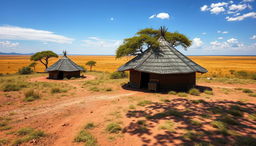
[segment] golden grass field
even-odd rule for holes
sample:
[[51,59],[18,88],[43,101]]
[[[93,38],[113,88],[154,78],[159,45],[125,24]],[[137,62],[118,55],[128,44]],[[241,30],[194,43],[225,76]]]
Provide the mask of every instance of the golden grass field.
[[[243,71],[252,72],[256,72],[256,57],[242,56],[189,56],[192,60],[206,68],[209,72],[203,76],[210,76],[214,74],[220,76],[227,76],[229,73],[230,75],[229,70]],[[69,56],[71,59],[79,65],[83,66],[88,69],[90,68],[84,64],[89,60],[93,60],[97,62],[95,67],[93,67],[93,70],[100,71],[113,72],[117,70],[117,68],[123,64],[131,59],[131,57],[124,57],[120,59],[116,59],[115,56],[77,56],[73,55],[75,56]],[[1,55],[0,58],[0,73],[15,73],[17,72],[19,68],[29,65],[31,62],[28,55],[17,56],[13,55],[14,56],[8,55]],[[40,72],[44,71],[44,66],[38,62],[36,69],[37,72]],[[54,59],[50,59],[50,61],[49,65],[50,65],[57,61],[59,59],[55,58]]]

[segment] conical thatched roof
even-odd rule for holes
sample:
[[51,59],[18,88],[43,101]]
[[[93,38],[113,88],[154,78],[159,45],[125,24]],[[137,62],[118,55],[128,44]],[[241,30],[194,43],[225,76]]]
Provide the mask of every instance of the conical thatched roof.
[[66,71],[68,72],[73,71],[83,71],[84,69],[75,63],[64,54],[64,56],[55,63],[46,69],[46,71]]
[[165,37],[160,37],[158,40],[160,44],[159,48],[157,49],[149,49],[147,50],[143,53],[137,56],[119,68],[118,71],[124,71],[133,69],[134,70],[144,72],[160,74],[168,74],[187,73],[198,72],[202,73],[206,73],[207,71],[206,69],[197,64],[177,50],[170,45],[164,38]]

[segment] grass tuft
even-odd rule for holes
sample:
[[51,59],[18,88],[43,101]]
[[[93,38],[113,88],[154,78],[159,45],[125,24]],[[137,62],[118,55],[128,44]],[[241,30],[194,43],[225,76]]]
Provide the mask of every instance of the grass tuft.
[[198,89],[194,88],[193,88],[191,89],[190,89],[188,93],[195,96],[199,96],[200,95],[200,91]]
[[213,91],[209,90],[205,90],[204,93],[208,95],[213,95]]
[[169,91],[168,94],[172,95],[176,95],[178,93],[174,91]]
[[118,133],[122,130],[121,126],[117,123],[109,123],[106,127],[106,129],[105,130],[109,133]]
[[25,92],[25,96],[24,101],[29,102],[39,99],[40,99],[40,96],[38,92],[36,92],[32,89],[29,90]]
[[97,139],[91,134],[87,131],[85,130],[81,130],[83,131],[80,131],[78,135],[75,137],[74,141],[77,142],[85,142],[85,145],[88,146],[95,146],[97,143]]
[[243,89],[243,92],[246,93],[253,93],[253,91],[249,89]]
[[145,100],[141,101],[136,105],[141,106],[145,106],[152,103],[153,102],[148,100]]
[[85,129],[91,129],[95,128],[95,124],[91,122],[89,124],[88,122],[85,126]]
[[187,97],[187,94],[184,92],[180,92],[176,94],[180,97]]

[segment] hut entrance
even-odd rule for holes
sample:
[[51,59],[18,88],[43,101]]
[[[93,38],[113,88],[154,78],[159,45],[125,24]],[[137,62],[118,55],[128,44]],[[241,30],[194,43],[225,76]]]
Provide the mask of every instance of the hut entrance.
[[64,74],[63,71],[59,71],[58,74],[58,79],[63,79],[64,78]]
[[149,73],[147,73],[141,72],[141,84],[140,82],[141,88],[148,88],[149,77]]

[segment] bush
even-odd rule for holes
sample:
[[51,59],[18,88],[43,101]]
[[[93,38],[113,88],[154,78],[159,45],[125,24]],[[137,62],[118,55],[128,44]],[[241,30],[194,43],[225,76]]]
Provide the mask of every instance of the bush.
[[19,91],[21,88],[22,87],[16,84],[10,84],[12,83],[4,85],[3,90],[4,91],[6,92],[11,91]]
[[18,73],[21,74],[30,74],[34,71],[29,67],[24,67],[20,69],[19,69]]
[[25,92],[25,96],[24,101],[31,102],[29,101],[33,101],[40,98],[40,96],[38,92],[36,92],[32,89],[30,90],[29,90]]
[[106,130],[107,132],[112,133],[119,133],[122,129],[120,125],[116,123],[111,123],[107,125]]
[[125,72],[114,72],[110,75],[110,79],[119,79],[128,77],[128,74]]
[[252,93],[248,94],[248,95],[252,97],[256,97],[256,93]]
[[180,97],[187,97],[187,94],[184,92],[179,92],[177,95]]
[[168,94],[172,95],[176,95],[177,93],[174,91],[169,91]]
[[90,122],[91,123],[87,123],[85,126],[85,129],[93,129],[95,127],[94,123]]
[[246,93],[253,93],[253,91],[249,89],[243,89],[243,92]]
[[199,96],[200,95],[200,91],[198,90],[199,89],[193,88],[189,90],[189,94],[196,96]]
[[209,95],[213,95],[213,91],[207,90],[205,90],[204,93]]
[[237,71],[236,74],[237,77],[246,78],[248,77],[248,73],[245,71]]
[[140,101],[137,105],[141,106],[145,106],[152,103],[152,101],[146,100],[142,100],[144,101]]
[[83,130],[81,131],[80,131],[78,135],[75,137],[74,141],[77,142],[85,142],[85,145],[88,146],[95,146],[97,143],[97,139],[87,131]]

